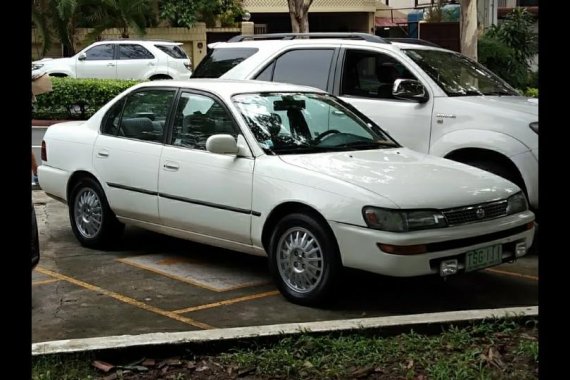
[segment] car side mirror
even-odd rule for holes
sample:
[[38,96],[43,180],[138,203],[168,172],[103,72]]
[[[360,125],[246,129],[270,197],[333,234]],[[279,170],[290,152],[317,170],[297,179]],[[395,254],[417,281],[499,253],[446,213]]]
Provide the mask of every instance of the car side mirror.
[[235,138],[228,134],[217,134],[209,137],[206,142],[206,150],[212,153],[237,155],[239,149]]
[[408,79],[396,79],[393,85],[392,94],[395,98],[415,101],[419,103],[427,102],[429,98],[426,90],[422,83],[416,80]]
[[86,53],[83,52],[78,55],[78,60],[80,61],[84,61],[86,58]]

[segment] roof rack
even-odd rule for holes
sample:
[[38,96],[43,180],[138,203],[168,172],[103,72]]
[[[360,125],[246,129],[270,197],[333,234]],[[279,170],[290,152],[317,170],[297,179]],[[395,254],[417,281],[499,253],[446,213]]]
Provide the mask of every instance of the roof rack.
[[432,42],[420,39],[412,38],[387,38],[388,41],[393,42],[409,44],[413,44],[420,45],[436,47],[440,48],[442,47]]
[[377,43],[390,44],[387,40],[375,35],[364,33],[348,33],[326,32],[318,33],[276,33],[266,34],[244,35],[235,36],[228,40],[228,42],[236,42],[256,40],[275,40],[279,39],[284,40],[289,40],[303,38],[313,39],[314,38],[320,39],[327,38],[332,38],[349,39],[360,40]]

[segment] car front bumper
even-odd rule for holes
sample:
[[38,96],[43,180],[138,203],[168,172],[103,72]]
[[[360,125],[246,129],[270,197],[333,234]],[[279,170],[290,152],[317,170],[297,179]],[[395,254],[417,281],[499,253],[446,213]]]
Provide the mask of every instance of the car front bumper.
[[[532,244],[534,235],[534,214],[528,211],[522,213],[498,219],[452,227],[403,233],[393,233],[352,225],[329,221],[338,243],[342,260],[344,266],[363,270],[389,276],[402,277],[409,277],[440,273],[440,261],[451,259],[457,259],[459,272],[465,271],[466,252],[500,244],[502,248],[502,262],[516,260],[515,252],[516,244],[525,243],[527,251]],[[378,243],[401,246],[426,245],[427,253],[405,255],[388,253],[384,252],[378,247]]]

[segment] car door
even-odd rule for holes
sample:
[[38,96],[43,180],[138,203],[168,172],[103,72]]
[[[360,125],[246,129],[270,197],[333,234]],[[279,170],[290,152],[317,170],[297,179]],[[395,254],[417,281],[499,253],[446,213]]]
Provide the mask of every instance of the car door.
[[116,63],[117,67],[117,79],[133,79],[140,80],[148,78],[156,69],[157,58],[148,50],[140,44],[126,44],[122,43],[117,45],[118,54]]
[[99,44],[88,49],[78,54],[76,60],[76,78],[82,78],[116,79],[117,73],[116,69],[115,50],[115,44]]
[[[431,93],[428,101],[424,103],[397,99],[392,96],[392,87],[396,79],[411,79],[420,80],[407,65],[396,57],[388,53],[370,49],[349,47],[342,49],[340,56],[333,93],[354,106],[384,129],[402,145],[417,151],[428,153],[430,145],[430,138],[433,106],[434,100]],[[429,93],[429,87],[423,83]]]
[[252,210],[251,201],[254,160],[249,157],[238,157],[234,155],[215,154],[207,151],[205,145],[207,138],[215,134],[230,134],[236,138],[240,137],[239,128],[230,113],[220,100],[210,94],[204,93],[181,91],[174,115],[170,143],[165,145],[160,162],[159,189],[159,207],[161,220],[164,225],[197,233],[245,244],[251,244],[250,231]]
[[93,165],[103,185],[110,206],[118,216],[155,223],[159,223],[158,204],[158,186],[159,164],[165,136],[165,129],[177,89],[152,87],[138,89],[114,104],[103,118],[101,132],[96,141],[93,153]]

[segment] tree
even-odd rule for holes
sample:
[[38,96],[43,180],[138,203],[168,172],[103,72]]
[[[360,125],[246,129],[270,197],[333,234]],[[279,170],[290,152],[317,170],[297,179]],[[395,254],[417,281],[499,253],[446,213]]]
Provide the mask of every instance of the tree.
[[39,54],[42,58],[50,48],[52,44],[52,37],[49,25],[49,21],[48,12],[49,8],[47,0],[32,0],[32,22],[35,28],[37,34],[42,41]]
[[460,39],[461,53],[472,59],[477,60],[477,6],[476,4],[477,0],[460,0],[461,9],[460,26]]
[[291,20],[292,32],[297,33],[308,33],[309,31],[308,11],[310,7],[314,0],[287,0],[289,9],[290,18]]
[[216,19],[220,19],[225,24],[232,24],[234,19],[243,14],[240,0],[162,0],[159,2],[160,8],[160,16],[169,21],[171,26],[178,27],[185,27],[189,28],[193,26],[195,22],[201,21],[210,26],[213,25]]
[[80,9],[84,19],[85,26],[94,28],[86,37],[86,42],[89,43],[98,38],[105,29],[114,28],[118,28],[122,30],[121,34],[123,38],[129,38],[129,28],[133,28],[138,35],[145,35],[146,22],[146,16],[152,8],[149,0],[83,0]]

